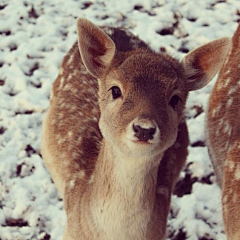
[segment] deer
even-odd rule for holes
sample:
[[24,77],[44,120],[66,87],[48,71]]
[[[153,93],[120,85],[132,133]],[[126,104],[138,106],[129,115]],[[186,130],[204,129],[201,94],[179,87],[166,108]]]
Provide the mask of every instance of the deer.
[[209,154],[212,162],[215,175],[218,184],[222,190],[222,203],[223,217],[226,235],[228,240],[240,240],[240,125],[239,121],[240,113],[239,109],[240,103],[240,23],[232,38],[227,55],[222,66],[215,84],[209,98],[209,103],[206,120],[206,137]]
[[166,53],[157,53],[150,49],[148,45],[128,31],[120,28],[108,27],[99,27],[86,19],[80,17],[77,21],[77,32],[78,40],[64,58],[59,70],[58,76],[53,84],[50,99],[50,105],[43,122],[42,133],[41,152],[47,168],[62,197],[67,217],[64,239],[105,240],[162,240],[165,236],[167,220],[170,206],[171,195],[180,172],[184,165],[188,153],[187,149],[189,141],[187,127],[184,118],[184,108],[189,91],[197,90],[205,86],[214,76],[222,65],[223,59],[227,53],[229,42],[228,38],[217,39],[193,50],[186,55],[181,62]]

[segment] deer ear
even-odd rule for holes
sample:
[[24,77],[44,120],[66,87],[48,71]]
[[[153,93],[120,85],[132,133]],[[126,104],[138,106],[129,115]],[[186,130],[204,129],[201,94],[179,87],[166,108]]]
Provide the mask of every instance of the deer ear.
[[115,53],[115,45],[109,36],[102,31],[102,30],[86,19],[80,18],[77,22],[78,44],[81,57],[84,64],[87,69],[93,76],[98,78],[102,76],[106,71],[110,65]]
[[222,38],[213,41],[205,45],[199,47],[191,51],[183,58],[182,63],[185,73],[187,83],[187,87],[189,91],[196,90],[201,88],[208,84],[216,74],[222,65],[229,51],[231,43],[230,44],[230,39],[226,38]]

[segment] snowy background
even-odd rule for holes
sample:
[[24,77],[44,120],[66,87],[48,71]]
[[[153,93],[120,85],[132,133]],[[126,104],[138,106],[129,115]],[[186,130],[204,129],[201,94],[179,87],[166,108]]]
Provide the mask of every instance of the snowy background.
[[[57,75],[59,66],[63,57],[76,39],[76,18],[85,17],[97,24],[123,27],[128,29],[145,41],[152,48],[157,51],[167,52],[180,59],[190,50],[213,39],[225,36],[231,37],[237,27],[237,23],[240,19],[240,0],[217,1],[211,0],[151,0],[126,0],[92,1],[56,0],[0,0],[0,240],[6,240],[39,239],[43,240],[54,239],[61,239],[65,223],[65,215],[62,201],[43,163],[40,153],[40,143],[41,125],[44,113],[48,107],[50,88]],[[186,116],[190,134],[189,154],[185,168],[182,172],[173,197],[171,211],[169,217],[167,238],[173,240],[225,240],[221,211],[221,200],[220,191],[217,186],[205,144],[204,127],[205,110],[214,80],[207,87],[190,95],[186,109]]]

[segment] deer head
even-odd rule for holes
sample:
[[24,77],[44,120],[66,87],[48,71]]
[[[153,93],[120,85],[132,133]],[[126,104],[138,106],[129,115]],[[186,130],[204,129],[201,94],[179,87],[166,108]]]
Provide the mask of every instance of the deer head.
[[225,56],[228,50],[229,40],[226,38],[219,39],[196,49],[185,56],[181,63],[167,55],[155,53],[149,50],[136,50],[123,53],[119,53],[110,37],[99,28],[85,19],[78,19],[78,41],[80,53],[84,64],[91,75],[99,79],[99,101],[101,112],[100,123],[99,123],[101,131],[105,140],[121,154],[126,154],[133,156],[155,155],[161,153],[173,144],[177,135],[178,125],[182,118],[185,103],[189,91],[196,90],[203,87],[211,80],[218,70],[221,65],[224,58],[219,58],[218,55]]

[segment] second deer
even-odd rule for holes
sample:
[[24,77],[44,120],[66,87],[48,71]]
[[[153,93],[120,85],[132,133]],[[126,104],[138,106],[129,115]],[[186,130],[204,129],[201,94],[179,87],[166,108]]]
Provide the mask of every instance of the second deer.
[[186,159],[188,143],[188,134],[183,114],[185,104],[189,91],[198,89],[204,86],[211,80],[218,70],[228,50],[229,40],[225,38],[216,40],[194,50],[185,56],[181,63],[168,55],[156,53],[150,50],[146,44],[131,34],[116,28],[105,28],[106,32],[85,19],[79,19],[77,24],[78,36],[78,41],[65,57],[56,80],[53,85],[49,109],[43,125],[42,140],[42,155],[55,183],[63,197],[67,218],[67,223],[64,239],[105,240],[160,240],[164,239],[171,195],[177,179]]
[[222,188],[222,198],[223,214],[226,232],[228,240],[240,240],[240,23],[233,37],[229,48],[229,52],[225,60],[220,72],[216,83],[210,97],[209,106],[207,117],[207,141],[210,157],[213,163],[215,173],[219,184]]

